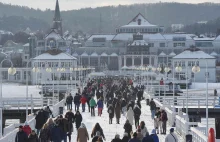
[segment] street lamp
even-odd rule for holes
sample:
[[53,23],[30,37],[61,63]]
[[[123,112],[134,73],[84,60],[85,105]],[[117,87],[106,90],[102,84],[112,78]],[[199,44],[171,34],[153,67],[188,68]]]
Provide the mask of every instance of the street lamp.
[[8,70],[8,74],[11,75],[15,75],[16,73],[16,68],[13,67],[13,65],[12,61],[8,59],[5,59],[1,61],[0,66],[0,90],[1,88],[0,93],[0,139],[2,136],[2,119],[3,121],[2,116],[3,103],[2,98],[3,98],[2,95],[2,65],[4,61],[9,61],[11,65],[11,66]]

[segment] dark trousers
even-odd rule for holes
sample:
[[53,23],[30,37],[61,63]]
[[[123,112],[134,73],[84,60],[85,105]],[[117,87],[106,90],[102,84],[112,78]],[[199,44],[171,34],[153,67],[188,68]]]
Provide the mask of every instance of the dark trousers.
[[109,124],[112,124],[112,118],[109,118]]
[[85,104],[82,104],[82,112],[85,112]]
[[137,128],[139,125],[139,119],[137,118],[135,118],[135,127]]
[[90,105],[88,100],[87,103],[87,105],[90,113]]
[[165,134],[166,134],[166,129],[167,127],[166,128],[166,124],[167,126],[166,121],[162,121],[162,133]]
[[75,111],[78,111],[79,109],[79,103],[75,103]]
[[117,124],[120,124],[120,118],[116,118]]
[[67,103],[67,110],[71,110],[70,109],[72,110],[72,103]]
[[95,112],[94,107],[93,105],[91,108],[91,116],[95,116]]

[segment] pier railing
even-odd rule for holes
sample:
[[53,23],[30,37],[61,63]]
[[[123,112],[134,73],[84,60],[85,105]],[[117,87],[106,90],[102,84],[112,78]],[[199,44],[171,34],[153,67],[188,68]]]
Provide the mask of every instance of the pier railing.
[[207,138],[208,139],[206,135],[204,134],[205,133],[200,130],[203,129],[207,129],[204,127],[191,127],[191,133],[193,138],[193,142],[207,142]]

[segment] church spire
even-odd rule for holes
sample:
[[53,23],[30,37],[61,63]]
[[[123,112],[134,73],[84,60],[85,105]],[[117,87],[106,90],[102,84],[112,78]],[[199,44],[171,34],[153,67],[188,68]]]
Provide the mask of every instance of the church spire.
[[59,1],[57,0],[56,3],[55,12],[53,22],[53,29],[56,29],[58,33],[62,36],[63,35],[62,28],[62,21],[60,11],[59,5]]
[[56,2],[55,13],[54,17],[54,21],[61,21],[60,10],[59,5],[59,1],[57,0]]

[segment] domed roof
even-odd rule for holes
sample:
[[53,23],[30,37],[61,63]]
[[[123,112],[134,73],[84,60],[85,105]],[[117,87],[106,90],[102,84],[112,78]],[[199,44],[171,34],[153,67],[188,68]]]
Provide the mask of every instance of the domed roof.
[[103,57],[108,56],[104,51],[101,55]]

